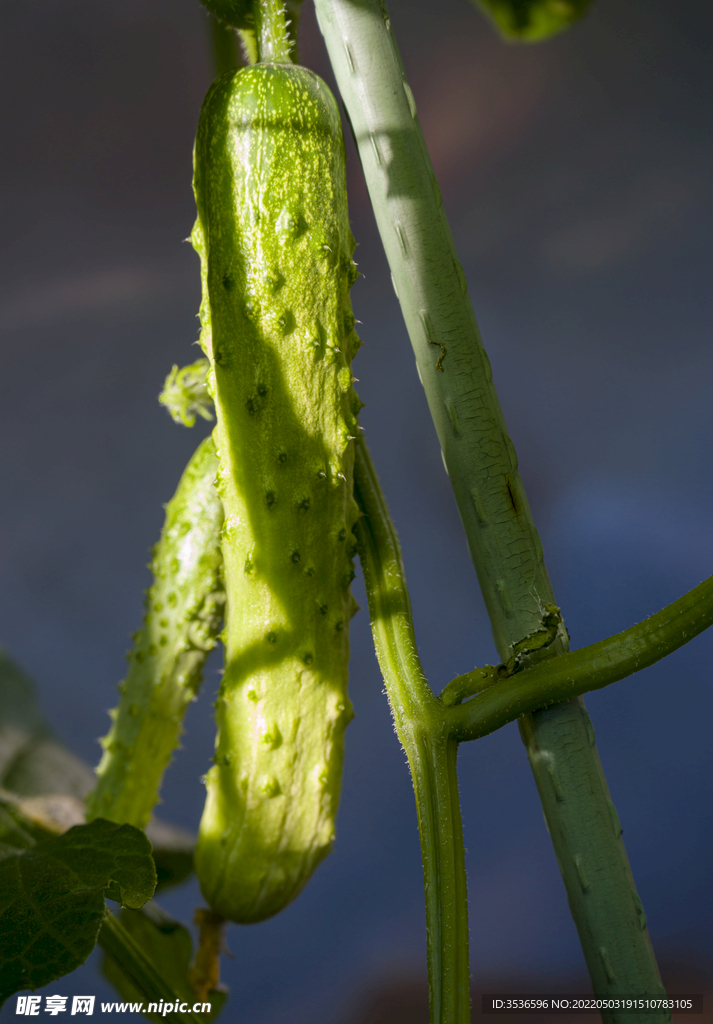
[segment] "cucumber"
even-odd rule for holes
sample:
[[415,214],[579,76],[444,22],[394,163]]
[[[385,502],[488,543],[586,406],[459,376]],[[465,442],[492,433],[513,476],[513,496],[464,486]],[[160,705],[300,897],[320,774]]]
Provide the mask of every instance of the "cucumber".
[[204,660],[217,642],[225,600],[221,577],[220,535],[224,514],[214,483],[218,467],[213,440],[209,437],[200,444],[183,473],[175,494],[166,507],[166,522],[150,563],[154,578],[146,599],[146,612],[141,629],[134,635],[127,678],[120,685],[120,705],[110,713],[114,723],[102,742],[104,753],[97,769],[98,785],[87,797],[87,821],[99,817],[144,828],[149,820],[164,771],[179,740],[184,712],[199,688]]
[[353,714],[347,694],[348,624],[356,606],[350,593],[355,545],[352,529],[359,514],[353,496],[354,443],[360,402],[352,386],[350,363],[359,345],[348,292],[357,275],[347,211],[343,140],[337,106],[327,86],[313,72],[295,65],[262,63],[226,73],[215,82],[203,105],[196,141],[194,187],[199,217],[192,238],[202,263],[201,343],[210,360],[209,385],[216,407],[215,436],[220,465],[217,484],[226,514],[222,542],[226,593],[225,670],[216,705],[217,737],[196,853],[196,868],[205,899],[224,917],[244,924],[272,916],[296,896],[332,846],[341,782],[344,730]]

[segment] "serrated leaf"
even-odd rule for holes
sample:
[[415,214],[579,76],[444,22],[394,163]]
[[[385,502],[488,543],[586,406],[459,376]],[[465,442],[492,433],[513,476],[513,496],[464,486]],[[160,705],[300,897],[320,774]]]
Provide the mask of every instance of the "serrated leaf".
[[591,0],[473,0],[474,4],[482,10],[492,19],[503,36],[507,39],[513,41],[534,42],[544,40],[564,30],[573,22],[580,18],[590,5]]
[[[140,911],[124,910],[121,916],[121,922],[175,994],[190,1005],[196,1002],[196,997],[189,984],[189,970],[193,955],[193,944],[190,932],[186,927],[166,914],[157,904],[149,902]],[[102,966],[103,974],[117,990],[123,1001],[136,1003],[142,1001],[143,995],[126,973],[110,955],[105,954]],[[213,1008],[206,1021],[214,1021],[225,1002],[228,993],[219,988],[208,994]],[[158,1021],[163,1019],[160,1014],[146,1014],[147,1019]]]
[[[85,962],[94,947],[105,911],[105,896],[119,900],[125,906],[139,908],[153,895],[156,879],[149,841],[141,830],[99,819],[87,825],[75,826],[63,835],[30,845],[20,852],[7,854],[0,862],[0,1003],[14,992],[26,988],[35,989],[72,971]],[[16,843],[23,839],[13,828],[12,815],[7,811],[4,821],[7,836]]]
[[153,894],[157,882],[150,841],[142,831],[129,825],[97,819],[86,825],[75,826],[61,836],[43,843],[41,847],[43,854],[68,864],[87,885],[107,887],[107,896],[126,907],[140,908]]

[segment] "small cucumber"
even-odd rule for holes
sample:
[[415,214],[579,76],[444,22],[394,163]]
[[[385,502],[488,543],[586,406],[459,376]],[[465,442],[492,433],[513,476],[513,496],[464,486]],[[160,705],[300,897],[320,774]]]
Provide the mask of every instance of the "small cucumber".
[[179,740],[183,715],[200,686],[203,663],[216,642],[221,625],[225,598],[221,580],[220,532],[223,520],[222,506],[214,484],[218,467],[213,440],[209,437],[201,443],[185,469],[175,494],[166,507],[165,523],[151,562],[154,581],[147,595],[144,623],[134,637],[127,678],[120,685],[120,704],[111,714],[114,723],[102,743],[104,753],[97,769],[98,783],[87,799],[87,821],[99,817],[144,828],[150,817],[164,771]]
[[350,593],[357,507],[353,498],[354,440],[360,403],[352,387],[351,360],[359,345],[348,293],[357,275],[347,211],[343,140],[337,106],[326,84],[300,66],[264,63],[224,74],[212,87],[203,105],[196,142],[194,187],[199,215],[192,238],[202,262],[201,342],[212,363],[208,383],[216,405],[216,443],[220,464],[218,488],[225,510],[223,549],[226,592],[225,673],[216,704],[218,734],[196,854],[196,867],[204,895],[214,909],[235,922],[259,921],[277,912],[299,892],[332,845],[341,781],[344,730],[353,713],[347,695],[348,623],[356,607]]

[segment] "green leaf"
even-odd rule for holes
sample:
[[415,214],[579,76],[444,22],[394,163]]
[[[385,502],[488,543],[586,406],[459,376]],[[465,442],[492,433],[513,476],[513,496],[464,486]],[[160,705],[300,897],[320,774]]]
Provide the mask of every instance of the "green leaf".
[[580,18],[590,5],[591,0],[473,0],[474,4],[486,13],[495,23],[501,34],[510,41],[533,42],[544,40],[566,29],[573,22]]
[[130,825],[122,825],[102,819],[98,819],[86,825],[75,826],[63,835],[41,844],[42,855],[51,857],[69,867],[89,886],[105,888],[107,897],[121,903],[123,907],[139,908],[152,897],[156,884],[156,873],[153,861],[151,844],[144,833]]
[[[163,979],[173,990],[176,996],[192,1006],[196,1001],[196,997],[189,983],[189,970],[193,955],[193,944],[190,932],[186,927],[166,914],[157,904],[150,902],[141,910],[124,910],[121,915],[121,922]],[[117,990],[122,1000],[128,1002],[145,1001],[142,992],[113,957],[105,953],[102,970],[106,978]],[[227,992],[219,988],[208,995],[213,1008],[211,1014],[205,1017],[206,1022],[214,1020],[227,999]],[[145,1014],[148,1019],[158,1021],[163,1019],[160,1014]]]
[[[141,906],[153,895],[156,877],[149,841],[139,829],[98,819],[87,825],[75,826],[63,835],[39,842],[22,826],[10,809],[4,807],[2,821],[5,856],[0,861],[0,1003],[19,989],[35,989],[72,971],[85,962],[94,947],[105,912],[105,895],[135,909]],[[9,848],[14,845],[20,852],[12,853]]]

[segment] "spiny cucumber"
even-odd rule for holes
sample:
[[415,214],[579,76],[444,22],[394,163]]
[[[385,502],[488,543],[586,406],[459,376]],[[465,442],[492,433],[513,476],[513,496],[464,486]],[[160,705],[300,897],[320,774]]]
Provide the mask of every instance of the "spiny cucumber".
[[350,591],[357,508],[353,498],[353,448],[360,402],[352,387],[351,360],[359,344],[348,293],[358,273],[351,257],[355,243],[348,224],[343,145],[339,115],[332,93],[316,75],[301,66],[262,63],[224,74],[214,83],[203,105],[196,142],[194,186],[199,217],[192,238],[202,262],[201,342],[212,363],[208,383],[216,405],[216,446],[219,457],[218,489],[226,512],[222,543],[226,592],[225,673],[216,704],[218,734],[196,854],[196,867],[204,895],[214,909],[234,922],[258,921],[277,912],[298,893],[332,845],[341,781],[343,732],[353,713],[347,696],[348,624],[355,607]]
[[215,645],[221,625],[225,598],[221,580],[220,532],[223,520],[222,506],[214,484],[218,466],[213,440],[209,437],[201,443],[185,469],[175,494],[166,507],[166,520],[151,563],[154,579],[146,600],[146,612],[141,629],[134,635],[127,678],[120,685],[120,704],[111,714],[114,723],[102,743],[104,753],[97,769],[98,783],[87,799],[87,821],[99,817],[144,828],[158,799],[161,777],[180,738],[182,716],[199,688],[204,660]]

